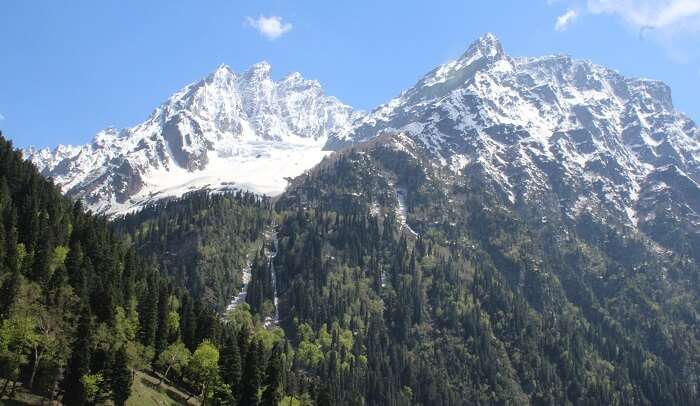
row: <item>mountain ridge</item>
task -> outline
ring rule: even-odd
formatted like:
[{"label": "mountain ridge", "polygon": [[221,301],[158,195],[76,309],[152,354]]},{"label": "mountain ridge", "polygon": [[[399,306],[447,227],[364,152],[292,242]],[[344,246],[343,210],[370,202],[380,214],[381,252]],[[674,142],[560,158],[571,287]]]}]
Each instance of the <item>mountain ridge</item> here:
[{"label": "mountain ridge", "polygon": [[[468,167],[483,172],[495,188],[513,203],[554,189],[552,181],[576,187],[562,192],[568,214],[576,216],[582,207],[609,212],[607,216],[627,217],[627,223],[637,228],[640,189],[656,170],[672,164],[696,184],[700,179],[700,133],[692,120],[673,108],[671,88],[659,81],[626,77],[592,62],[558,54],[541,57],[510,57],[494,34],[486,34],[469,46],[461,57],[433,69],[395,98],[364,115],[323,94],[320,84],[293,72],[276,82],[270,80],[271,65],[263,60],[239,76],[224,63],[204,79],[188,85],[155,110],[146,122],[120,132],[111,129],[98,133],[91,145],[104,149],[115,138],[127,140],[149,123],[161,133],[168,148],[156,148],[140,160],[120,159],[108,150],[101,164],[110,165],[118,173],[107,186],[100,178],[100,165],[93,163],[91,172],[83,169],[87,164],[72,166],[78,147],[58,146],[53,152],[29,150],[28,155],[46,175],[52,176],[70,195],[85,198],[90,207],[110,214],[132,209],[158,198],[196,189],[237,187],[274,195],[282,192],[286,184],[283,180],[301,174],[330,153],[388,132],[405,133],[430,153],[434,165],[447,168],[458,174]],[[260,151],[280,151],[276,165],[292,157],[313,157],[291,168],[274,165],[275,185],[257,185],[240,178],[243,171],[265,172],[254,166],[235,166],[236,161],[257,156]],[[295,116],[300,111],[283,106],[271,114],[265,100],[274,86],[283,94],[312,94],[313,113]],[[225,180],[204,178],[185,183],[168,182],[167,178],[193,178],[193,173],[217,166],[209,162],[210,150],[222,150],[229,159],[221,162],[216,173],[239,171]],[[206,133],[211,122],[217,123],[224,133],[250,146],[252,132],[261,144],[236,155],[236,144],[218,137],[181,138],[182,133]],[[148,160],[163,161],[163,156],[172,156],[172,174],[167,169],[151,177],[155,184],[148,187],[142,178]],[[214,97],[195,103],[198,89],[209,86]],[[208,121],[191,120],[203,111],[216,112]],[[65,178],[69,168],[87,173]],[[593,195],[593,203],[576,200],[581,195]],[[241,112],[251,120],[238,121],[235,112]],[[292,145],[291,152],[279,147]]]},{"label": "mountain ridge", "polygon": [[[497,38],[487,34],[474,44],[458,59],[432,70],[411,87],[356,122],[352,132],[354,139],[335,139],[328,142],[338,146],[363,142],[385,132],[405,134],[430,156],[433,165],[447,170],[457,176],[476,170],[496,193],[506,197],[504,203],[516,209],[522,205],[541,206],[544,198],[561,209],[563,215],[575,218],[585,213],[636,228],[655,228],[659,207],[648,203],[656,192],[663,192],[667,186],[693,189],[688,193],[676,193],[674,212],[688,206],[693,227],[699,226],[698,217],[697,184],[700,179],[700,133],[692,120],[673,108],[670,88],[661,82],[627,77],[589,61],[579,61],[566,56],[551,56],[535,58],[514,58],[507,56]],[[669,167],[675,168],[661,182],[657,173],[665,173]]]},{"label": "mountain ridge", "polygon": [[318,81],[305,79],[298,73],[290,73],[278,81],[272,80],[270,63],[261,61],[239,75],[224,63],[204,78],[188,85],[172,95],[152,112],[144,122],[121,130],[111,128],[100,131],[89,144],[78,146],[59,146],[52,150],[27,149],[26,154],[39,168],[43,175],[50,176],[70,196],[83,199],[94,211],[112,214],[133,210],[161,197],[176,196],[195,189],[247,189],[263,194],[280,193],[286,184],[285,177],[297,175],[314,164],[326,154],[321,147],[330,132],[340,131],[356,113],[334,97],[325,95]]},{"label": "mountain ridge", "polygon": [[[279,322],[278,338],[284,337],[283,390],[311,396],[317,404],[427,405],[494,404],[698,404],[700,285],[700,187],[697,180],[698,130],[693,121],[673,109],[670,89],[659,82],[629,79],[598,65],[565,57],[515,58],[508,56],[495,36],[485,35],[456,60],[436,68],[396,98],[365,115],[348,112],[341,126],[315,126],[282,111],[287,99],[278,96],[268,104],[266,95],[309,95],[326,109],[316,86],[293,74],[278,82],[266,81],[271,67],[262,62],[240,76],[223,65],[202,81],[177,93],[140,128],[99,134],[94,149],[104,146],[108,167],[136,171],[139,160],[126,160],[107,148],[113,145],[154,146],[162,145],[169,176],[181,183],[143,197],[147,208],[110,223],[136,253],[151,256],[156,270],[209,305],[221,308],[243,292],[249,306],[234,306],[227,325],[252,320],[260,327],[267,316]],[[159,199],[192,187],[218,190],[214,179],[180,185],[216,165],[226,147],[238,147],[231,139],[253,146],[302,145],[292,153],[318,152],[320,162],[294,177],[277,199],[259,199],[255,194],[194,192],[172,201]],[[143,343],[194,343],[208,333],[223,338],[213,322],[191,328],[183,300],[181,332],[168,333],[162,322],[152,335],[143,334]],[[144,322],[178,307],[156,284],[142,285],[144,303],[136,309]],[[6,224],[40,231],[36,220],[62,220],[47,208],[46,216],[34,216],[33,199],[24,199],[16,187],[24,216]],[[240,400],[258,402],[261,381],[253,370],[250,394]],[[233,160],[220,167],[237,178]],[[245,356],[246,372],[260,355]],[[99,261],[117,270],[125,261]],[[222,356],[218,367],[229,367],[233,358]],[[223,137],[205,136],[209,124]],[[61,231],[57,241],[68,241],[69,232]],[[53,243],[35,231],[36,241]],[[286,173],[282,166],[274,166],[276,176]],[[100,171],[92,184],[103,185]],[[240,137],[225,138],[240,127]],[[103,306],[99,289],[94,303]]]}]

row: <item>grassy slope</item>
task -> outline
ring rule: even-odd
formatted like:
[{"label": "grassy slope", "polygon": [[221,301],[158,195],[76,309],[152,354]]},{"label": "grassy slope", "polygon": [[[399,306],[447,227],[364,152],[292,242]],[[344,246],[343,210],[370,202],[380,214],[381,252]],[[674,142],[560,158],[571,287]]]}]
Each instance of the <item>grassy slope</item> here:
[{"label": "grassy slope", "polygon": [[[164,383],[159,388],[157,378],[148,375],[141,372],[137,372],[133,383],[131,396],[126,403],[127,406],[196,406],[200,405],[199,400],[193,398],[186,402],[186,395],[175,388]],[[42,397],[31,394],[19,387],[15,395],[15,398],[11,400],[7,399],[0,400],[0,405],[5,406],[24,406],[48,404],[48,400]]]},{"label": "grassy slope", "polygon": [[178,390],[165,384],[158,387],[157,383],[157,379],[149,375],[138,372],[135,377],[131,395],[127,402],[127,406],[134,406],[151,405],[156,406],[195,405],[199,405],[200,402],[193,398],[188,401],[190,402],[185,402],[186,396]]}]

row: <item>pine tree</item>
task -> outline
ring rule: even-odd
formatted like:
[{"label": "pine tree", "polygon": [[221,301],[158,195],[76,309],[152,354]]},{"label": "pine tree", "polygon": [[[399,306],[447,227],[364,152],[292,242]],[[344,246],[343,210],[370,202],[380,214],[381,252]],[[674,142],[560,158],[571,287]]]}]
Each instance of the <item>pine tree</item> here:
[{"label": "pine tree", "polygon": [[210,401],[205,404],[210,404],[216,406],[236,406],[236,401],[230,386],[219,379],[215,384],[213,384],[211,392],[212,392]]},{"label": "pine tree", "polygon": [[261,372],[263,367],[260,363],[264,353],[262,342],[257,341],[257,342],[251,344],[246,355],[245,369],[241,381],[242,390],[239,402],[239,406],[255,406],[259,405],[258,390],[261,384]]},{"label": "pine tree", "polygon": [[128,358],[125,346],[122,346],[116,353],[113,365],[110,372],[110,385],[112,392],[112,398],[116,406],[122,406],[125,404],[131,393],[131,386],[133,382],[133,378],[132,373],[128,365]]},{"label": "pine tree", "polygon": [[12,272],[12,274],[5,279],[0,287],[0,318],[5,318],[9,315],[10,309],[17,295],[19,287],[21,283],[22,276],[19,268],[15,268]]},{"label": "pine tree", "polygon": [[31,279],[40,283],[46,283],[50,277],[50,271],[49,267],[53,250],[51,243],[51,236],[46,221],[41,221],[41,237],[39,240],[32,267]]},{"label": "pine tree", "polygon": [[169,295],[167,288],[163,286],[160,287],[158,299],[158,310],[157,325],[155,343],[156,356],[160,354],[168,345],[168,333]]},{"label": "pine tree", "polygon": [[237,390],[240,386],[241,376],[242,371],[241,364],[241,356],[236,336],[234,334],[230,334],[227,338],[221,351],[220,364],[220,373],[224,383],[228,384],[233,390]]},{"label": "pine tree", "polygon": [[182,305],[180,310],[181,318],[181,328],[182,340],[190,351],[194,350],[196,347],[196,334],[197,326],[195,305],[191,297],[188,293],[185,293],[182,299]]},{"label": "pine tree", "polygon": [[247,366],[248,354],[251,348],[252,344],[250,338],[251,334],[247,326],[244,325],[239,331],[236,338],[240,356],[241,364],[240,368],[241,372],[241,377],[238,382],[237,386],[232,388],[236,396],[239,400],[244,389],[243,380],[243,376],[247,370]]},{"label": "pine tree", "polygon": [[70,249],[66,258],[65,265],[68,276],[69,282],[79,293],[84,287],[80,285],[83,278],[81,274],[83,265],[83,257],[82,246],[78,240],[71,242]]},{"label": "pine tree", "polygon": [[141,324],[141,342],[147,346],[154,346],[156,339],[156,334],[158,322],[158,300],[159,298],[157,286],[157,276],[154,272],[148,279],[148,287],[145,293],[145,297],[142,297],[139,309],[139,312]]},{"label": "pine tree", "polygon": [[71,350],[71,356],[68,363],[63,383],[65,393],[63,397],[63,403],[78,406],[85,404],[87,398],[81,378],[90,373],[90,363],[91,359],[90,348],[90,339],[92,332],[92,326],[91,315],[88,308],[84,306]]},{"label": "pine tree", "polygon": [[265,389],[262,395],[261,404],[263,406],[277,406],[282,398],[282,388],[283,368],[281,356],[281,349],[278,341],[273,348],[270,359],[268,363],[264,385]]}]

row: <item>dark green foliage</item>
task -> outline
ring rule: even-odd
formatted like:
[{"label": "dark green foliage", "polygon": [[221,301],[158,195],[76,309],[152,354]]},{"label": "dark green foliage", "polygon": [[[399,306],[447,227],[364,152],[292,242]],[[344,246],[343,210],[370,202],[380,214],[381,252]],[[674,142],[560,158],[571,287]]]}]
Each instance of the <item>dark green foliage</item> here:
[{"label": "dark green foliage", "polygon": [[234,334],[230,334],[225,341],[220,353],[220,374],[224,384],[228,384],[230,388],[236,389],[240,388],[241,377],[242,373],[242,365],[240,352],[237,338]]},{"label": "dark green foliage", "polygon": [[232,406],[236,405],[236,401],[231,389],[230,385],[219,381],[213,385],[211,398],[208,404],[219,406]]},{"label": "dark green foliage", "polygon": [[266,258],[264,248],[261,248],[254,260],[251,267],[251,277],[246,296],[246,302],[250,305],[251,309],[254,313],[263,313],[263,308],[266,301],[271,304],[274,296],[272,278],[272,263]]},{"label": "dark green foliage", "polygon": [[133,379],[131,371],[128,366],[128,362],[126,350],[123,345],[122,348],[117,351],[113,365],[110,371],[110,385],[112,392],[112,398],[116,406],[123,406],[131,393],[131,387]]},{"label": "dark green foliage", "polygon": [[129,237],[140,254],[154,259],[161,271],[172,277],[176,285],[188,289],[193,296],[207,305],[223,311],[233,295],[239,291],[241,284],[240,271],[246,264],[248,254],[259,244],[262,231],[269,221],[269,201],[248,193],[211,193],[202,191],[190,193],[180,199],[168,200],[155,203],[134,214],[130,214],[116,221],[115,226],[120,233]]},{"label": "dark green foliage", "polygon": [[7,317],[11,306],[17,295],[20,284],[21,273],[19,268],[15,268],[11,273],[5,275],[5,279],[0,287],[0,316]]},{"label": "dark green foliage", "polygon": [[[124,399],[126,359],[114,335],[139,348],[150,347],[149,358],[180,339],[192,352],[207,338],[219,351],[218,365],[202,387],[196,368],[168,374],[168,380],[204,392],[207,404],[276,405],[283,399],[305,399],[320,405],[521,405],[698,405],[697,377],[700,373],[700,271],[691,256],[656,252],[649,240],[615,224],[602,224],[589,214],[573,220],[548,207],[509,207],[476,172],[467,170],[447,183],[445,175],[379,140],[368,147],[335,155],[308,174],[296,180],[271,211],[268,202],[243,193],[213,194],[201,192],[155,205],[111,224],[64,199],[5,143],[0,150],[0,262],[3,322],[38,291],[39,305],[50,305],[54,293],[66,287],[72,300],[66,311],[71,347],[64,361],[59,355],[39,364],[39,378],[64,365],[64,403],[81,405],[86,399],[80,378],[101,373],[108,381],[96,396]],[[253,269],[247,297],[252,313],[237,308],[237,317],[222,317],[221,310],[241,287],[240,270],[250,261]],[[19,379],[19,346],[15,342],[0,361],[3,378]],[[279,221],[277,255],[270,264],[262,231]],[[273,271],[279,296],[280,327],[264,324],[274,296]],[[404,192],[407,225],[401,225],[396,211],[398,187]],[[137,324],[135,331],[126,334],[127,319]]]},{"label": "dark green foliage", "polygon": [[[205,339],[219,340],[221,321],[210,308],[203,306],[159,269],[163,261],[144,258],[107,219],[85,212],[81,204],[65,198],[50,180],[44,179],[5,138],[0,137],[0,379],[0,397],[13,394],[18,381],[51,399],[62,396],[63,403],[74,405],[101,402],[112,396],[116,404],[124,404],[130,392],[132,368],[146,368],[155,355],[153,350],[160,350],[181,338],[192,348]],[[62,393],[53,390],[60,386]]]},{"label": "dark green foliage", "polygon": [[[656,255],[643,236],[629,235],[625,229],[591,220],[572,224],[549,211],[544,222],[542,208],[505,209],[502,200],[479,181],[478,174],[466,173],[453,189],[406,154],[378,143],[361,151],[349,151],[313,170],[280,199],[277,209],[292,210],[279,228],[280,246],[276,261],[283,315],[297,328],[297,356],[308,355],[307,360],[298,360],[287,379],[301,383],[299,369],[320,376],[320,384],[306,379],[306,388],[320,403],[347,404],[359,400],[371,404],[697,404],[698,394],[693,383],[700,368],[696,355],[700,349],[698,266],[684,258]],[[398,224],[391,209],[391,184],[404,189],[409,224],[421,233],[419,238]],[[301,327],[305,322],[316,332],[333,325],[330,343],[317,345],[321,337],[307,338]],[[336,336],[347,327],[355,339],[348,358],[338,346]],[[379,214],[370,216],[367,209],[378,202]],[[323,358],[312,362],[319,348]]]},{"label": "dark green foliage", "polygon": [[139,313],[141,325],[140,334],[140,338],[142,343],[147,346],[154,346],[156,342],[156,334],[158,330],[158,303],[159,299],[158,278],[153,272],[147,280],[147,287],[143,291],[143,295],[139,302]]},{"label": "dark green foliage", "polygon": [[91,354],[89,350],[91,347],[90,339],[92,331],[91,315],[86,307],[82,312],[76,333],[76,337],[71,349],[71,356],[67,365],[63,385],[64,393],[63,402],[72,405],[81,405],[85,404],[87,400],[81,380],[82,377],[90,372]]},{"label": "dark green foliage", "polygon": [[158,320],[155,338],[155,348],[156,356],[162,352],[167,347],[168,343],[169,334],[167,321],[169,312],[169,300],[170,294],[166,286],[161,286],[159,290],[158,299],[158,311],[156,319]]},{"label": "dark green foliage", "polygon": [[258,342],[252,342],[248,348],[245,361],[244,372],[241,381],[241,393],[239,401],[239,406],[255,406],[259,404],[258,391],[262,383],[262,377],[264,365],[264,359],[265,355],[263,350],[262,343]]},{"label": "dark green foliage", "polygon": [[251,375],[247,368],[248,355],[250,348],[250,332],[247,326],[242,326],[238,333],[236,337],[237,345],[239,350],[241,362],[241,377],[238,382],[238,385],[232,387],[238,398],[240,398],[244,390],[243,375],[246,372],[249,376]]},{"label": "dark green foliage", "polygon": [[183,341],[190,351],[193,351],[197,344],[196,339],[198,305],[193,300],[189,294],[183,295],[180,315],[181,319],[181,332]]},{"label": "dark green foliage", "polygon": [[282,360],[281,358],[282,354],[281,343],[276,343],[271,353],[266,372],[263,386],[264,388],[260,404],[263,406],[277,406],[282,399],[283,369]]}]

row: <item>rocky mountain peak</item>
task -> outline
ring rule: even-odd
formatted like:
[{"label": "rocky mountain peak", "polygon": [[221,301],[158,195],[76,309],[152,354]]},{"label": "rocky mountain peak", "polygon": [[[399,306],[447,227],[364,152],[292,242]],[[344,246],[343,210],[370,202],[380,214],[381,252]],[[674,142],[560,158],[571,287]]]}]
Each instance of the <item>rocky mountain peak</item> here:
[{"label": "rocky mountain peak", "polygon": [[[645,79],[628,78],[614,71],[587,61],[559,55],[516,59],[506,55],[500,43],[494,36],[487,34],[471,45],[464,55],[429,72],[412,87],[357,121],[346,144],[363,142],[385,133],[407,134],[435,166],[445,168],[457,179],[474,173],[499,196],[506,196],[506,204],[516,207],[531,204],[544,208],[543,199],[548,196],[553,207],[572,219],[589,214],[609,222],[622,222],[635,227],[654,217],[642,197],[663,189],[655,179],[657,171],[672,165],[680,171],[664,183],[692,189],[700,180],[700,142],[694,122],[673,108],[670,88],[661,82]],[[681,206],[698,207],[696,201],[673,200]],[[699,193],[683,193],[676,196],[697,196]]]},{"label": "rocky mountain peak", "polygon": [[272,66],[268,62],[263,60],[251,66],[245,74],[245,75],[249,80],[254,79],[270,79],[271,77]]},{"label": "rocky mountain peak", "polygon": [[481,57],[492,59],[497,59],[506,56],[500,41],[493,33],[486,33],[476,41],[475,41],[470,45],[465,53],[459,59],[473,60],[473,59]]},{"label": "rocky mountain peak", "polygon": [[71,148],[60,146],[53,150],[27,150],[28,156],[69,195],[81,198],[95,211],[113,214],[137,208],[149,201],[198,189],[242,188],[265,194],[281,193],[286,184],[286,177],[298,175],[322,159],[328,153],[321,150],[330,135],[346,131],[356,116],[352,108],[325,94],[317,81],[305,79],[296,72],[277,82],[271,78],[271,64],[263,60],[239,75],[224,63],[206,77],[185,87],[171,96],[142,123],[127,129],[107,129],[98,133],[90,144]]},{"label": "rocky mountain peak", "polygon": [[[298,175],[332,151],[389,133],[404,134],[431,165],[443,168],[454,180],[475,173],[511,206],[539,202],[547,195],[548,203],[573,219],[591,213],[610,222],[622,219],[629,225],[645,224],[650,208],[642,199],[663,189],[659,182],[695,187],[700,181],[700,139],[694,122],[673,108],[670,89],[660,81],[630,78],[591,62],[560,55],[523,58],[509,57],[496,37],[488,33],[472,44],[461,57],[437,67],[400,95],[364,116],[324,93],[319,83],[294,72],[275,82],[271,77],[271,65],[261,61],[239,76],[223,64],[206,79],[179,90],[146,121],[129,129],[104,131],[85,147],[60,147],[53,151],[29,151],[30,158],[70,194],[84,198],[94,209],[113,213],[137,207],[148,201],[194,189],[235,186],[270,194],[281,193],[287,183],[284,179]],[[658,172],[670,165],[679,169],[673,176],[659,177]],[[678,203],[697,208],[694,201]],[[693,192],[678,196],[697,196]]]},{"label": "rocky mountain peak", "polygon": [[214,83],[221,83],[230,82],[236,80],[237,76],[235,72],[226,64],[221,63],[218,68],[206,77],[205,82]]}]

